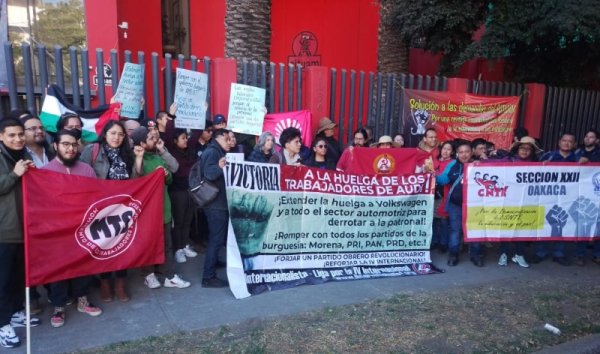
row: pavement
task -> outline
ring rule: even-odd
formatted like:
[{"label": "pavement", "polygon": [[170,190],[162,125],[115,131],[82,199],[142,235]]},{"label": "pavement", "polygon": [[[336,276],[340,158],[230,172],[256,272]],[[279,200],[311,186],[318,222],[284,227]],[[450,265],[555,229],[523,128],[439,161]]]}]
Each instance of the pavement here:
[{"label": "pavement", "polygon": [[[66,323],[62,328],[52,328],[49,323],[52,308],[45,300],[45,295],[42,288],[42,300],[47,305],[41,315],[42,325],[31,329],[32,353],[61,353],[103,346],[113,343],[134,340],[150,336],[161,336],[176,332],[209,329],[225,325],[230,326],[253,319],[277,318],[308,311],[390,297],[396,294],[416,294],[421,292],[484,285],[492,287],[499,283],[515,280],[571,279],[576,278],[591,281],[599,279],[600,267],[590,262],[584,267],[564,267],[548,260],[527,269],[512,264],[507,267],[496,266],[497,250],[490,250],[484,268],[477,268],[468,261],[468,256],[463,254],[457,267],[450,268],[445,265],[447,256],[432,252],[433,263],[447,271],[441,274],[326,283],[319,285],[309,285],[266,293],[240,300],[236,300],[228,288],[206,289],[201,287],[202,257],[193,258],[181,265],[180,274],[193,285],[186,289],[161,288],[152,290],[145,287],[140,273],[136,270],[130,271],[128,285],[131,301],[127,303],[116,301],[107,304],[100,301],[97,288],[92,290],[91,301],[103,308],[104,313],[96,319],[77,312],[76,305],[67,306]],[[589,353],[600,352],[600,336],[596,335],[579,340],[562,344],[559,349],[549,348],[543,353]],[[18,348],[12,349],[0,348],[0,353],[25,353],[25,328],[16,328],[23,344]],[[224,276],[225,270],[220,268],[220,276]],[[541,330],[545,323],[540,323]]]}]

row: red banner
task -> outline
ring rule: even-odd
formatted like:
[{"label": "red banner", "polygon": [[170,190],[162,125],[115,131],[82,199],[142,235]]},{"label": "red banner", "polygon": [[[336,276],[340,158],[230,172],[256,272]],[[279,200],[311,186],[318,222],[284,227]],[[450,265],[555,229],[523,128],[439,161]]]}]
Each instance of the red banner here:
[{"label": "red banner", "polygon": [[279,144],[279,138],[282,131],[289,127],[293,127],[299,129],[302,134],[303,145],[310,147],[311,146],[313,134],[311,128],[311,115],[310,111],[304,110],[303,111],[283,112],[285,113],[266,114],[263,125],[263,132],[266,131],[270,132],[274,135],[276,144]]},{"label": "red banner", "polygon": [[[23,178],[23,190],[27,285],[31,286],[88,275],[148,265],[164,263],[163,204],[164,173],[157,171],[147,176],[132,180],[120,181],[99,180],[38,169],[29,171]],[[52,181],[51,188],[47,181]]]},{"label": "red banner", "polygon": [[419,153],[416,148],[397,148],[381,149],[375,148],[353,147],[355,148],[345,150],[337,165],[338,169],[351,174],[360,174],[371,175],[375,174],[392,175],[401,175],[414,174],[416,165],[422,162],[429,155]]},{"label": "red banner", "polygon": [[497,148],[508,149],[513,141],[513,131],[516,125],[519,100],[519,96],[483,96],[461,93],[440,92],[404,89],[403,115],[404,131],[404,138],[408,146],[416,146],[428,128],[436,128],[438,141],[446,141],[458,138],[469,140],[480,138],[493,142]]}]

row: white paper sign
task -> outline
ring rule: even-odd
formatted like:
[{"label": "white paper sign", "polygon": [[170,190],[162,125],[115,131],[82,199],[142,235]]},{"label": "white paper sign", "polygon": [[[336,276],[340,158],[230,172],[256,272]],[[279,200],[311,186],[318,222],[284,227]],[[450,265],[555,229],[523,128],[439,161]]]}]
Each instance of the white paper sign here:
[{"label": "white paper sign", "polygon": [[115,101],[122,104],[120,116],[137,119],[139,117],[141,109],[141,99],[143,94],[144,74],[144,64],[138,64],[126,62],[124,67],[115,96]]},{"label": "white paper sign", "polygon": [[175,128],[196,129],[204,129],[206,117],[206,102],[208,82],[208,78],[206,74],[181,68],[177,68],[176,75],[176,84],[174,98],[177,107],[175,123]]},{"label": "white paper sign", "polygon": [[234,132],[260,136],[262,132],[265,111],[264,113],[266,89],[260,88],[235,83],[231,85],[227,127]]},{"label": "white paper sign", "polygon": [[226,160],[228,163],[237,162],[244,162],[244,154],[242,153],[227,153],[226,156]]}]

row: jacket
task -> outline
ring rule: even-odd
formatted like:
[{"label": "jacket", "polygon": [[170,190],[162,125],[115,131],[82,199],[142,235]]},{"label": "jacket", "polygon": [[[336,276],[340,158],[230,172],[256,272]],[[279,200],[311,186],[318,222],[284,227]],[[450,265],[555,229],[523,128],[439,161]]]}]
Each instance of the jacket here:
[{"label": "jacket", "polygon": [[[98,148],[98,153],[94,161],[93,157],[93,153],[94,146],[99,143],[87,144],[81,154],[80,161],[84,162],[90,165],[94,170],[98,179],[107,179],[108,174],[110,166],[110,163],[106,154],[105,150],[100,146]],[[130,178],[134,178],[138,176],[133,165],[127,167],[132,169],[130,171],[128,168],[128,173],[130,174]],[[135,157],[133,160],[135,161]]]},{"label": "jacket", "polygon": [[167,224],[172,222],[172,217],[171,204],[168,192],[167,191],[167,186],[171,184],[173,179],[173,175],[169,169],[168,165],[162,157],[157,153],[145,152],[143,158],[143,165],[142,167],[143,175],[147,175],[155,171],[159,166],[164,168],[166,171],[164,192],[163,213],[163,224]]},{"label": "jacket", "polygon": [[219,160],[224,157],[226,153],[216,141],[212,140],[206,149],[202,154],[200,158],[201,169],[204,179],[213,183],[219,190],[216,198],[205,206],[204,209],[228,210],[224,173],[222,168],[219,167]]},{"label": "jacket", "polygon": [[[440,175],[436,177],[436,182],[441,185],[450,185],[450,189],[451,191],[448,197],[450,202],[456,205],[461,206],[463,201],[463,183],[458,179],[460,178],[461,180],[464,172],[464,165],[456,159],[454,163],[450,162],[447,166],[445,170]],[[453,189],[453,187],[456,182],[456,185]]]},{"label": "jacket", "polygon": [[[23,243],[23,211],[22,188],[22,179],[16,175],[13,171],[16,161],[11,157],[2,143],[0,143],[0,231],[0,243]],[[25,159],[31,159],[31,156],[25,151]]]}]

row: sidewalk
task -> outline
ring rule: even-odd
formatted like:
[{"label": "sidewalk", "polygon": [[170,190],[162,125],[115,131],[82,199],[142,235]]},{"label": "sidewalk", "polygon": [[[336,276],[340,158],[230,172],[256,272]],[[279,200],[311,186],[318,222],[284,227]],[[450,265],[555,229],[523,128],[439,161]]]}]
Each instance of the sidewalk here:
[{"label": "sidewalk", "polygon": [[[584,267],[563,267],[551,261],[545,261],[528,269],[521,268],[513,264],[508,267],[497,267],[497,253],[494,249],[489,251],[485,268],[477,268],[468,261],[468,256],[463,254],[458,267],[450,268],[445,265],[447,256],[432,252],[434,263],[447,272],[442,274],[327,283],[321,285],[305,286],[262,294],[242,300],[235,300],[228,288],[207,290],[201,287],[202,258],[188,259],[188,263],[182,264],[184,278],[192,282],[192,287],[185,289],[162,288],[152,290],[143,286],[143,278],[137,270],[129,273],[128,284],[132,300],[127,303],[114,302],[106,304],[99,300],[97,289],[93,289],[92,301],[103,308],[104,313],[96,319],[77,312],[76,305],[70,305],[67,309],[66,325],[61,328],[52,328],[49,323],[52,309],[45,299],[45,294],[42,290],[45,312],[39,316],[43,322],[41,326],[32,328],[32,353],[60,353],[95,347],[152,336],[159,336],[179,331],[189,331],[235,324],[252,319],[284,316],[329,307],[361,302],[372,299],[385,298],[399,293],[412,294],[424,291],[448,289],[456,287],[484,285],[515,279],[586,279],[600,279],[600,267],[590,262]],[[25,353],[25,328],[18,328],[17,333],[21,336],[22,346],[16,349],[0,348],[0,353]],[[600,348],[600,339],[597,335],[586,347]],[[219,269],[220,274],[224,275],[224,269]],[[562,347],[567,353],[572,351]]]}]

